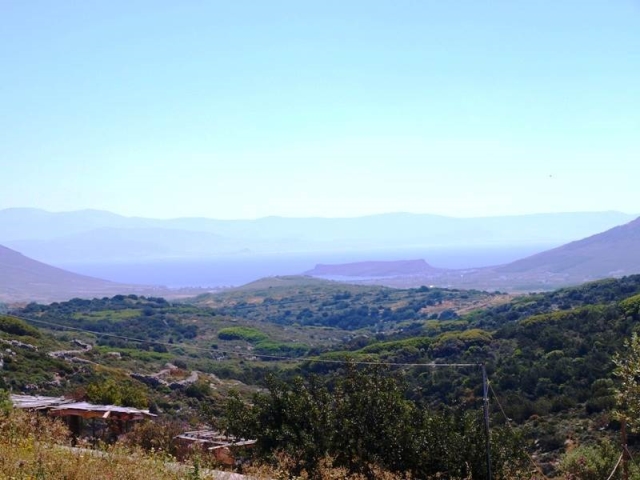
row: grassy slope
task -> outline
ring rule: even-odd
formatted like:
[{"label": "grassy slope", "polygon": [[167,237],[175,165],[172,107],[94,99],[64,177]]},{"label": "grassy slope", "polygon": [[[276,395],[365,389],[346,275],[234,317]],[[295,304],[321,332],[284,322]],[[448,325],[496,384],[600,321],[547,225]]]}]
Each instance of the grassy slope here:
[{"label": "grassy slope", "polygon": [[401,328],[411,322],[439,318],[445,311],[444,318],[479,308],[506,302],[510,297],[502,294],[474,291],[464,291],[428,288],[406,289],[393,289],[384,287],[353,285],[303,277],[292,276],[265,279],[238,289],[196,297],[191,303],[214,308],[229,315],[256,321],[288,325],[299,325],[321,327],[336,327],[346,330],[378,331]]},{"label": "grassy slope", "polygon": [[[615,436],[617,425],[612,415],[615,404],[612,356],[623,349],[623,341],[640,328],[640,275],[616,280],[606,280],[544,294],[523,296],[503,305],[473,312],[456,321],[426,323],[420,331],[410,336],[400,333],[359,345],[352,342],[339,349],[323,354],[327,359],[417,363],[486,363],[492,385],[508,416],[518,425],[526,426],[538,452],[555,459],[564,449],[567,438],[574,442],[593,442],[606,436]],[[418,367],[405,370],[405,376],[416,398],[434,405],[463,405],[467,402],[476,402],[482,391],[479,371],[462,369],[453,374],[449,371]],[[319,373],[336,367],[310,361],[306,370]],[[504,421],[493,398],[493,422]],[[638,440],[634,437],[630,442],[635,447]]]},{"label": "grassy slope", "polygon": [[[259,384],[267,371],[323,372],[340,366],[309,362],[300,371],[300,362],[265,362],[249,357],[239,357],[225,352],[255,352],[256,345],[265,338],[275,342],[315,342],[313,355],[323,352],[325,358],[415,363],[486,362],[491,381],[510,418],[529,427],[536,436],[540,452],[561,450],[568,435],[585,441],[599,437],[601,428],[613,425],[609,413],[613,405],[612,355],[621,349],[623,340],[638,328],[639,316],[633,305],[640,303],[640,275],[616,280],[607,280],[552,292],[509,299],[501,295],[433,289],[394,290],[385,288],[314,284],[276,287],[272,284],[196,299],[194,304],[170,304],[160,300],[129,297],[28,307],[22,314],[41,320],[85,325],[149,337],[146,346],[95,335],[83,335],[83,340],[101,344],[83,357],[120,372],[135,370],[156,371],[168,361],[184,363],[188,370],[197,369]],[[420,367],[408,370],[405,376],[416,399],[440,405],[474,404],[481,393],[478,371],[462,371],[453,375]],[[52,371],[71,368],[68,378],[78,377],[77,385],[92,379],[86,366],[69,366],[41,356],[47,349],[74,348],[70,342],[74,335],[60,331],[27,338],[39,346],[38,361],[16,350],[25,375],[5,369],[2,376],[17,386],[26,384],[27,371],[40,372],[37,383],[43,391],[59,391],[50,384]],[[327,319],[342,305],[354,312],[366,305],[393,312],[381,334],[371,335],[378,324],[351,332],[324,326],[281,325],[273,321],[289,309],[295,320],[303,311],[311,311],[311,321],[327,311]],[[161,389],[150,393],[165,403],[168,411],[180,401],[197,408],[197,401],[221,400],[227,388],[220,383],[216,396],[206,390],[201,398]],[[431,318],[438,308],[441,313],[456,307],[461,317],[448,319]],[[154,351],[153,340],[167,342],[167,350]],[[441,304],[427,305],[435,293]],[[186,334],[189,326],[197,327],[193,338]],[[402,319],[403,312],[412,312],[412,319]],[[109,355],[111,351],[121,352],[121,359]],[[501,421],[496,409],[493,421]],[[3,333],[3,338],[20,338]]]},{"label": "grassy slope", "polygon": [[[288,277],[260,282],[250,288],[197,298],[196,304],[167,302],[162,299],[119,295],[110,299],[74,300],[46,305],[30,304],[14,313],[31,320],[41,333],[37,344],[38,352],[17,352],[17,361],[7,360],[2,377],[13,390],[44,394],[70,394],[93,382],[101,382],[112,376],[119,383],[131,373],[153,375],[165,369],[168,362],[178,365],[187,373],[193,370],[203,372],[200,378],[211,385],[213,392],[205,390],[205,397],[215,394],[215,404],[237,380],[250,384],[261,383],[267,371],[296,368],[296,362],[262,360],[254,354],[296,357],[319,353],[345,341],[363,341],[382,325],[382,330],[399,331],[411,324],[438,323],[428,319],[446,310],[471,308],[483,302],[504,301],[499,297],[480,293],[409,290],[404,291],[374,287],[344,286],[336,283]],[[376,323],[359,329],[347,329],[324,325],[299,325],[305,321],[274,322],[289,309],[293,318],[305,311],[321,319],[323,313],[348,312],[357,318],[369,318],[369,311],[362,315],[362,306],[377,302],[381,311],[387,311],[389,317],[376,319]],[[178,411],[179,403],[185,401],[183,388],[171,391],[163,387],[142,386],[150,399],[167,411]],[[77,350],[81,348],[72,341],[77,338],[94,346],[91,350],[74,354],[86,364],[51,358],[46,353],[55,350]],[[196,408],[201,398],[190,397],[186,403]],[[4,332],[6,339],[19,339]],[[434,294],[437,301],[426,304]],[[239,330],[243,335],[228,335]],[[204,397],[197,392],[191,392],[197,397]],[[67,328],[80,328],[83,332]]]}]

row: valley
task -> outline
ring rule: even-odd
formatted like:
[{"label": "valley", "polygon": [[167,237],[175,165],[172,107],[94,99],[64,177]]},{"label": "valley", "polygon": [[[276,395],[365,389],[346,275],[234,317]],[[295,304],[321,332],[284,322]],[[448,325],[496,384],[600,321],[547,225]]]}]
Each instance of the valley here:
[{"label": "valley", "polygon": [[[627,276],[544,293],[521,295],[423,287],[411,289],[350,285],[303,277],[272,277],[239,288],[178,301],[133,295],[119,295],[109,298],[29,305],[13,309],[0,321],[0,335],[12,353],[3,353],[2,387],[30,394],[72,395],[94,401],[119,399],[125,404],[145,406],[174,421],[209,423],[246,434],[248,426],[229,414],[229,399],[263,398],[291,385],[301,382],[297,392],[315,379],[343,378],[349,368],[364,372],[376,364],[385,371],[377,373],[405,384],[406,401],[426,407],[433,421],[445,412],[474,413],[481,405],[481,381],[478,369],[468,368],[453,372],[428,367],[432,364],[485,364],[492,384],[491,419],[497,442],[505,423],[501,407],[520,436],[518,446],[534,454],[546,472],[558,472],[568,438],[580,446],[615,437],[618,426],[614,418],[616,382],[613,359],[633,330],[640,301],[640,276]],[[299,424],[278,424],[270,428],[307,428]],[[445,468],[432,466],[406,463],[406,468]],[[259,430],[250,430],[259,442],[266,442]],[[350,382],[366,381],[357,374]],[[285,383],[276,388],[274,377]],[[380,459],[385,468],[397,468]]]},{"label": "valley", "polygon": [[[289,475],[309,471],[316,478],[337,469],[371,478],[384,474],[433,478],[446,473],[453,478],[484,478],[482,365],[488,375],[490,390],[488,414],[495,471],[504,478],[527,478],[530,470],[567,478],[581,468],[573,450],[605,458],[617,441],[622,383],[616,373],[621,357],[637,328],[640,292],[638,219],[598,234],[498,266],[463,269],[436,268],[424,260],[375,260],[319,265],[301,275],[272,275],[236,287],[171,289],[150,285],[121,284],[79,275],[36,261],[8,248],[0,248],[0,342],[6,347],[0,355],[0,390],[149,409],[176,432],[205,428],[216,429],[238,438],[256,439],[251,464],[275,472],[274,451],[284,455],[298,467],[285,467]],[[162,427],[148,426],[151,437],[160,441]],[[640,448],[634,435],[628,437],[631,451]],[[164,439],[168,449],[178,455],[171,439]],[[377,449],[394,438],[391,449]]]},{"label": "valley", "polygon": [[0,332],[0,480],[640,480],[640,134],[640,12],[637,1],[367,1],[24,2],[0,1]]}]

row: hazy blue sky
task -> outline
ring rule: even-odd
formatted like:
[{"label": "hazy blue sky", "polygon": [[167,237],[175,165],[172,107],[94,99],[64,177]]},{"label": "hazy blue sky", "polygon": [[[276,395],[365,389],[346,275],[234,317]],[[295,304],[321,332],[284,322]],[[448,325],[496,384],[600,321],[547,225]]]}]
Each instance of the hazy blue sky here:
[{"label": "hazy blue sky", "polygon": [[222,218],[254,218],[269,215],[298,216],[345,216],[400,211],[466,216],[613,209],[640,214],[640,2],[636,0],[458,1],[454,0],[184,1],[48,1],[0,0],[0,208],[27,206],[59,211],[93,207],[123,214],[158,217],[203,216]]}]

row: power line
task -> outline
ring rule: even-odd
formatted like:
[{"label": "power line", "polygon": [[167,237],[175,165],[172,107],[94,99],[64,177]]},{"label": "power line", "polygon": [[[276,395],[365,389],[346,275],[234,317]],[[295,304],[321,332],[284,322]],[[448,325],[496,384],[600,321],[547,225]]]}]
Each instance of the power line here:
[{"label": "power line", "polygon": [[[492,478],[490,446],[489,414],[488,407],[488,389],[489,385],[486,370],[484,363],[455,363],[439,364],[434,362],[430,363],[381,362],[377,361],[359,361],[305,358],[292,358],[280,356],[257,354],[215,349],[214,351],[219,352],[244,356],[303,362],[312,362],[330,364],[344,364],[374,366],[417,367],[442,368],[467,368],[472,367],[481,368],[483,387],[483,406],[486,442],[487,470],[488,479]],[[152,341],[108,333],[98,332],[42,320],[29,319],[13,315],[7,315],[16,319],[80,332],[110,337],[135,342],[167,346],[171,348],[185,347],[200,351],[211,352],[213,350],[193,345],[179,344],[157,341]]]},{"label": "power line", "polygon": [[[511,424],[511,420],[506,414],[502,405],[490,381],[488,385],[498,406],[506,421],[507,425],[512,434],[516,434]],[[542,469],[536,462],[534,458],[524,449],[523,450],[536,470],[542,475],[544,479],[548,480],[548,477],[544,473]]]}]

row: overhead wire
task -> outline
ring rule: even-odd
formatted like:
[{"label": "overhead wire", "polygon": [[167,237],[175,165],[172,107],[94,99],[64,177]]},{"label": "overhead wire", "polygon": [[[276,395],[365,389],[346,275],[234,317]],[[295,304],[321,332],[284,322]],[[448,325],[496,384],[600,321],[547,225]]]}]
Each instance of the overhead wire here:
[{"label": "overhead wire", "polygon": [[[511,419],[507,416],[505,411],[490,381],[487,381],[488,385],[497,404],[506,421],[506,423],[511,433],[515,433],[515,432],[511,424]],[[523,450],[529,460],[536,470],[542,475],[544,479],[548,480],[548,477],[544,473],[541,467],[537,463],[533,457],[524,449]]]},{"label": "overhead wire", "polygon": [[[153,345],[160,345],[172,348],[183,348],[212,353],[221,353],[243,357],[258,358],[296,362],[309,362],[329,364],[345,364],[371,366],[410,367],[449,368],[457,368],[484,367],[484,363],[443,363],[387,362],[346,359],[342,360],[304,357],[290,357],[242,352],[230,350],[205,348],[195,345],[180,343],[172,343],[155,340],[147,340],[105,332],[100,332],[43,320],[23,317],[12,314],[8,314],[7,316],[20,320],[94,335]],[[513,434],[514,431],[491,383],[486,381],[502,413],[507,421],[508,426]],[[547,480],[548,478],[529,453],[525,451],[529,459],[538,472]]]},{"label": "overhead wire", "polygon": [[629,450],[627,445],[624,445],[623,447],[626,452],[633,463],[636,467],[640,467],[633,456]]}]

